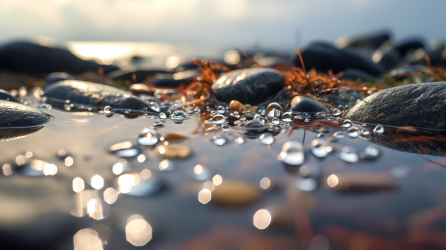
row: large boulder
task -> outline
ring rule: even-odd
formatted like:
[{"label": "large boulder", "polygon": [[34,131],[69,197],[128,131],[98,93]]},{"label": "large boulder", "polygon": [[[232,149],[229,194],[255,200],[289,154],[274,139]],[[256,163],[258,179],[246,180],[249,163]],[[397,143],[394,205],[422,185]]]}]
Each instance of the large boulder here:
[{"label": "large boulder", "polygon": [[381,124],[395,126],[409,126],[436,129],[442,129],[446,128],[446,82],[436,82],[430,83],[413,84],[386,89],[373,94],[357,104],[344,114],[344,118],[364,123]]}]

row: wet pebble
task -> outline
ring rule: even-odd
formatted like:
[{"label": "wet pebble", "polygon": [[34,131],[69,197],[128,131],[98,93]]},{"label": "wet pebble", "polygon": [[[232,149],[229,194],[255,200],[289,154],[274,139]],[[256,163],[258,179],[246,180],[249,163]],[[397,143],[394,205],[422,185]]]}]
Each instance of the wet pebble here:
[{"label": "wet pebble", "polygon": [[327,179],[327,184],[335,190],[340,191],[368,191],[379,190],[392,189],[397,187],[397,184],[394,180],[384,176],[382,174],[364,173],[341,173],[330,175]]},{"label": "wet pebble", "polygon": [[297,96],[292,99],[291,104],[291,108],[293,112],[300,112],[315,113],[322,112],[329,113],[329,111],[328,107],[315,100],[312,98],[304,96]]},{"label": "wet pebble", "polygon": [[247,182],[231,180],[224,180],[222,184],[216,187],[212,194],[212,202],[222,206],[236,207],[245,206],[250,204],[260,199],[261,195],[260,191],[256,187],[251,184]]},{"label": "wet pebble", "polygon": [[4,90],[0,89],[0,100],[4,100],[18,103],[21,103],[20,100],[13,96],[8,92]]},{"label": "wet pebble", "polygon": [[20,103],[12,102],[10,101],[0,100],[0,128],[26,127],[33,127],[42,126],[50,121],[50,116],[44,113],[39,110],[29,106],[24,105]]},{"label": "wet pebble", "polygon": [[188,157],[192,152],[190,148],[188,146],[179,144],[171,144],[167,145],[164,145],[158,146],[157,150],[160,155],[161,156],[165,158],[172,159],[179,159]]},{"label": "wet pebble", "polygon": [[224,102],[229,103],[233,100],[236,100],[242,103],[248,103],[254,105],[265,101],[270,97],[276,95],[284,86],[284,80],[281,74],[277,71],[272,69],[254,68],[248,68],[246,69],[241,69],[222,74],[213,84],[212,88],[217,90],[217,99]]},{"label": "wet pebble", "polygon": [[360,122],[375,124],[379,124],[395,126],[407,126],[440,129],[446,128],[446,108],[444,100],[446,93],[446,82],[433,82],[431,83],[411,84],[385,89],[369,96],[349,110],[344,116],[344,118]]}]

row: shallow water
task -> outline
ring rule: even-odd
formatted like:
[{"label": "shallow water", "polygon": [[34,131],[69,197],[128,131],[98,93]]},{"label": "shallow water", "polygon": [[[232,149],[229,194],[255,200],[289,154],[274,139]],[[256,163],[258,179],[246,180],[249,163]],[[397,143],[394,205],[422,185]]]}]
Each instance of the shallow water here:
[{"label": "shallow water", "polygon": [[[110,117],[91,112],[68,112],[54,109],[43,111],[56,117],[42,129],[24,138],[0,142],[2,153],[0,157],[3,172],[0,183],[0,199],[3,206],[0,212],[0,237],[4,245],[16,248],[73,249],[74,236],[100,239],[105,249],[134,249],[137,244],[156,249],[346,249],[353,248],[406,249],[414,245],[432,248],[442,248],[446,231],[446,215],[443,208],[446,201],[441,189],[445,187],[446,169],[425,159],[446,165],[445,157],[416,154],[398,151],[373,144],[359,137],[352,139],[340,125],[316,123],[314,117],[308,124],[296,119],[291,127],[274,132],[246,135],[242,126],[234,126],[231,131],[222,131],[202,121],[208,116],[190,115],[181,125],[168,121],[155,129],[162,137],[172,132],[188,137],[176,143],[189,146],[193,153],[187,158],[167,161],[157,153],[156,146],[144,146],[135,158],[127,158],[126,172],[139,179],[139,192],[119,194],[115,203],[113,190],[124,190],[125,182],[118,180],[114,166],[122,158],[110,153],[110,146],[127,141],[139,149],[137,142],[139,131],[154,125],[156,119],[145,117],[129,119],[117,114]],[[245,206],[237,207],[221,206],[203,193],[204,180],[215,176],[220,175],[223,183],[233,180],[241,180],[252,184],[261,194],[260,199]],[[302,142],[305,148],[305,167],[286,165],[277,159],[286,141]],[[12,167],[23,161],[27,162],[32,158],[48,162],[38,176],[32,176],[22,167]],[[415,140],[415,144],[434,145],[443,148],[442,142],[435,142],[435,138],[442,138],[442,132],[419,130],[412,136],[430,134],[430,139]],[[316,139],[326,141],[331,150],[325,158],[318,158],[311,151],[311,144]],[[355,163],[348,163],[339,158],[344,146],[351,146],[360,159]],[[361,182],[341,186],[342,175],[346,173],[357,173],[351,179]],[[379,150],[379,155],[365,160],[364,151],[370,145]],[[253,216],[261,209],[266,209],[273,219],[270,224],[264,211],[257,214],[267,222],[253,221]],[[197,178],[194,173],[197,164],[210,173],[203,178]],[[219,147],[211,139],[216,135],[223,135],[228,141]],[[274,134],[274,142],[261,143],[266,134]],[[331,136],[338,131],[345,131],[345,137],[336,140]],[[386,127],[384,134],[402,134],[393,128]],[[83,235],[79,230],[90,228],[97,233]],[[80,241],[95,247],[96,241],[85,239]],[[235,138],[244,137],[244,144],[235,143]],[[208,181],[205,187],[210,190],[215,187]],[[149,224],[154,235],[151,236],[145,221]],[[80,184],[78,177],[84,181],[84,190]],[[303,178],[306,173],[314,178]],[[375,126],[369,125],[368,130],[372,131]],[[84,249],[78,244],[76,249]]]}]

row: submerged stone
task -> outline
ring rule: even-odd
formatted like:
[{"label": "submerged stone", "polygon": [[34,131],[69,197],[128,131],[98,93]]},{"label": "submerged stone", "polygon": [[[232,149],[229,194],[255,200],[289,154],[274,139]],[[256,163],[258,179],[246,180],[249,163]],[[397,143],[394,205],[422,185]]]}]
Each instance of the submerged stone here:
[{"label": "submerged stone", "polygon": [[35,108],[18,103],[4,100],[0,100],[0,129],[6,128],[21,127],[36,127],[41,126],[45,124],[50,120],[50,116],[46,114]]},{"label": "submerged stone", "polygon": [[429,128],[438,129],[442,129],[446,128],[446,82],[437,82],[433,83],[428,83],[414,84],[396,87],[383,90],[371,95],[360,102],[344,114],[344,118],[364,123],[379,124],[397,126],[408,126]]},{"label": "submerged stone", "polygon": [[291,109],[295,112],[304,112],[311,113],[324,112],[329,113],[330,111],[328,107],[317,101],[312,98],[303,96],[297,96],[292,99],[291,104]]},{"label": "submerged stone", "polygon": [[[102,84],[82,81],[68,80],[64,81],[61,81],[46,87],[44,96],[46,96],[49,103],[55,107],[63,109],[66,103],[76,105],[78,104],[87,105],[101,109],[107,106],[109,106],[115,110],[120,109],[143,110],[149,107],[150,104],[134,96],[128,92],[114,87]],[[154,109],[153,112],[157,112]]]},{"label": "submerged stone", "polygon": [[212,193],[212,202],[222,206],[236,207],[245,206],[250,204],[256,201],[261,198],[261,194],[258,189],[251,184],[247,182],[229,180],[225,180],[222,184],[215,188],[215,189]]},{"label": "submerged stone", "polygon": [[277,94],[281,90],[283,89],[284,84],[284,80],[281,74],[277,71],[272,69],[256,68],[250,68],[237,70],[222,74],[211,87],[217,91],[217,99],[224,102],[229,103],[233,100],[236,100],[242,103],[255,105],[265,101],[269,98]]},{"label": "submerged stone", "polygon": [[4,90],[0,90],[0,100],[4,100],[18,103],[21,103],[20,100],[13,96],[8,92]]}]

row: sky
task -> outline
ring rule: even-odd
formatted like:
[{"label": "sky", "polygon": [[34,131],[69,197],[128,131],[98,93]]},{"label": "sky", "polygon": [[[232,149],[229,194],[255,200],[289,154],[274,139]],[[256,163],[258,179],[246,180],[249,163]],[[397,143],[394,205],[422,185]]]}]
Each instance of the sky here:
[{"label": "sky", "polygon": [[128,41],[161,42],[179,44],[210,45],[226,47],[248,47],[258,43],[259,47],[282,49],[293,49],[298,46],[302,46],[316,40],[333,41],[343,35],[359,34],[386,29],[392,30],[395,41],[418,35],[423,37],[429,42],[436,40],[446,40],[446,29],[443,15],[446,8],[446,1],[440,0],[313,0],[309,1],[289,0],[148,0],[0,0],[0,41],[22,38],[42,36],[61,41]]}]

